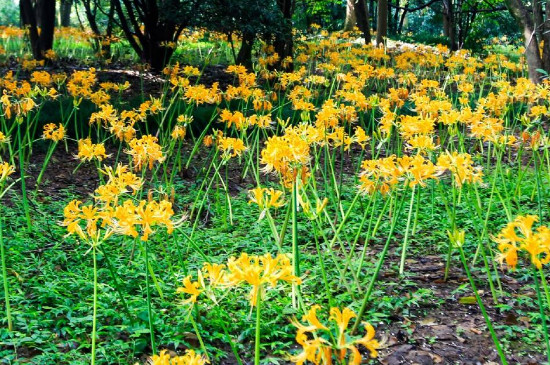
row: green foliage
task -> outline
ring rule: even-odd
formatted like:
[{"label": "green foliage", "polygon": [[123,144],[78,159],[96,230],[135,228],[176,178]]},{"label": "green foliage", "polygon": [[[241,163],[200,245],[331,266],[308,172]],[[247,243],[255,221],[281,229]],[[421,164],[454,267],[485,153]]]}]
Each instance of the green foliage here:
[{"label": "green foliage", "polygon": [[19,9],[17,3],[13,0],[4,0],[0,2],[0,25],[15,25],[19,24]]}]

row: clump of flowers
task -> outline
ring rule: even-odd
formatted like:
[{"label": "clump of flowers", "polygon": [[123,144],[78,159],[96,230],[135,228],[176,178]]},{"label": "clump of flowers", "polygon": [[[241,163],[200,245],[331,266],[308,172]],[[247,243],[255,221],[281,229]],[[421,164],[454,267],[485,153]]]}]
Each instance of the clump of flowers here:
[{"label": "clump of flowers", "polygon": [[115,233],[133,237],[141,236],[141,240],[147,241],[155,226],[164,226],[169,234],[173,231],[174,225],[172,218],[174,214],[171,202],[164,200],[156,201],[152,199],[140,201],[136,204],[133,200],[128,199],[119,204],[119,199],[123,194],[131,192],[135,193],[142,188],[142,180],[130,171],[127,166],[119,164],[115,169],[109,167],[101,171],[108,176],[108,181],[97,188],[94,195],[96,203],[85,205],[79,200],[73,200],[64,208],[64,219],[61,225],[66,226],[69,234],[75,234],[92,245],[100,243]]},{"label": "clump of flowers", "polygon": [[91,161],[92,159],[96,159],[99,161],[101,161],[109,156],[106,154],[105,145],[101,143],[97,144],[93,144],[90,138],[80,139],[78,142],[78,153],[77,157],[83,161]]},{"label": "clump of flowers", "polygon": [[398,157],[392,154],[391,156],[374,160],[365,160],[362,164],[363,171],[360,174],[360,190],[366,193],[371,194],[377,191],[386,194],[395,186],[402,181],[408,186],[413,187],[417,185],[425,186],[428,179],[437,179],[441,172],[437,168],[430,160],[425,158],[421,155]]},{"label": "clump of flowers", "polygon": [[101,170],[102,173],[108,177],[108,181],[104,184],[99,186],[95,191],[95,199],[107,205],[117,204],[119,196],[130,191],[134,194],[141,189],[143,183],[142,179],[135,175],[134,173],[130,172],[128,166],[118,164],[116,168],[110,167],[106,167],[105,170]]},{"label": "clump of flowers", "polygon": [[217,139],[217,149],[221,152],[221,156],[223,160],[227,160],[233,157],[241,156],[247,149],[242,139],[237,138],[227,137],[222,136]]},{"label": "clump of flowers", "polygon": [[61,140],[65,137],[65,129],[63,125],[61,124],[57,125],[53,123],[49,123],[44,126],[43,134],[43,138],[57,142]]},{"label": "clump of flowers", "polygon": [[159,355],[154,355],[151,357],[152,365],[204,365],[209,363],[206,358],[196,353],[192,350],[186,350],[185,354],[180,356],[176,356],[172,357],[166,350],[162,350]]},{"label": "clump of flowers", "polygon": [[12,174],[15,172],[15,167],[6,162],[2,162],[1,164],[0,162],[0,183],[4,183],[7,178]]},{"label": "clump of flowers", "polygon": [[496,259],[501,262],[506,261],[507,265],[514,269],[516,268],[518,261],[518,252],[524,251],[528,253],[532,264],[539,269],[550,262],[550,228],[546,226],[540,226],[535,230],[533,230],[533,224],[539,220],[539,217],[535,215],[529,215],[525,216],[519,216],[513,221],[508,223],[493,240],[498,244],[498,249],[500,252]]},{"label": "clump of flowers", "polygon": [[125,152],[132,156],[132,160],[135,170],[140,170],[143,166],[147,166],[151,170],[155,162],[161,163],[165,160],[165,156],[163,155],[162,148],[158,143],[157,137],[150,135],[146,135],[139,139],[132,139],[129,143],[129,149]]},{"label": "clump of flowers", "polygon": [[284,199],[283,192],[272,188],[266,188],[258,187],[249,191],[249,204],[256,204],[260,209],[263,212],[271,208],[277,208],[281,207],[285,204]]},{"label": "clump of flowers", "polygon": [[261,163],[265,165],[263,171],[268,172],[275,171],[279,173],[284,184],[288,187],[299,178],[305,180],[309,173],[308,164],[310,160],[310,144],[306,135],[305,137],[298,128],[287,128],[283,136],[276,136],[270,137],[266,143],[265,147],[261,152]]},{"label": "clump of flowers", "polygon": [[323,324],[318,318],[316,313],[321,307],[315,304],[301,319],[308,323],[304,324],[295,319],[291,322],[297,327],[296,341],[302,348],[302,352],[290,357],[291,362],[301,365],[310,362],[317,365],[325,365],[332,364],[334,359],[341,362],[350,356],[348,364],[353,364],[358,365],[362,363],[363,357],[359,350],[359,345],[367,349],[371,357],[377,357],[377,350],[380,346],[378,341],[375,338],[375,331],[372,325],[368,323],[364,323],[365,333],[363,337],[353,337],[348,328],[350,320],[356,317],[356,313],[347,307],[342,310],[336,307],[330,308],[329,324]]},{"label": "clump of flowers", "polygon": [[198,297],[202,292],[206,291],[210,292],[214,289],[225,288],[236,288],[245,285],[249,285],[252,287],[249,293],[250,305],[254,307],[257,303],[258,294],[267,286],[275,288],[279,282],[286,282],[296,284],[300,284],[302,280],[292,274],[292,267],[288,255],[280,254],[273,258],[269,253],[261,256],[249,255],[243,252],[239,258],[230,257],[225,265],[213,264],[205,263],[202,269],[198,274],[199,280],[194,282],[190,276],[185,277],[183,281],[183,287],[178,288],[178,292],[191,295],[185,302],[190,303],[195,303]]},{"label": "clump of flowers", "polygon": [[453,181],[456,186],[460,188],[465,183],[481,183],[483,174],[480,166],[474,166],[470,153],[459,153],[455,151],[451,153],[447,151],[440,155],[437,162],[438,167],[442,170],[449,170],[453,177]]}]

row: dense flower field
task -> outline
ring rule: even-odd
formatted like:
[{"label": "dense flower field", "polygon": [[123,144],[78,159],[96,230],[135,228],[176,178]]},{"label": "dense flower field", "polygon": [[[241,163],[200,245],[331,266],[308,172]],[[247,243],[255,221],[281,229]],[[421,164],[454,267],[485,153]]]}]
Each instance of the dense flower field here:
[{"label": "dense flower field", "polygon": [[[360,364],[392,352],[391,323],[403,321],[405,307],[429,307],[436,298],[429,293],[420,302],[392,301],[394,297],[418,299],[414,286],[407,287],[413,264],[427,255],[435,258],[437,280],[456,289],[453,306],[471,306],[484,323],[477,323],[492,354],[479,361],[540,363],[550,358],[548,264],[550,260],[550,158],[548,129],[550,81],[535,85],[528,80],[520,50],[477,58],[465,50],[452,53],[444,47],[394,45],[385,49],[357,44],[352,33],[299,34],[293,72],[271,71],[278,57],[269,46],[263,46],[253,70],[233,65],[225,67],[228,83],[202,82],[207,70],[175,62],[164,70],[154,92],[144,87],[149,73],[141,69],[133,80],[102,81],[107,64],[64,70],[21,58],[0,68],[1,231],[4,324],[0,337],[2,363],[128,363],[148,361],[154,364],[261,363]],[[86,194],[68,184],[52,195],[49,186],[60,184],[56,168],[73,160],[72,175],[86,178]],[[15,49],[22,35],[13,28],[2,28],[1,49]],[[85,37],[70,33],[65,42],[85,42]],[[387,293],[394,286],[404,285],[408,293]],[[48,55],[54,60],[68,56],[61,53]]]}]

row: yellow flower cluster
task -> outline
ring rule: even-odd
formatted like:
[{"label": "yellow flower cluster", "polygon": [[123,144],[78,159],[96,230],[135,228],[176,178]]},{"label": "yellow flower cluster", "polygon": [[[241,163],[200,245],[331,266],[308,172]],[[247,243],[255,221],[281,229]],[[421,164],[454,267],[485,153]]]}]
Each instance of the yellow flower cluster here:
[{"label": "yellow flower cluster", "polygon": [[15,172],[15,167],[6,162],[2,162],[1,164],[0,162],[0,183],[3,183],[9,176]]},{"label": "yellow flower cluster", "polygon": [[414,187],[416,185],[425,186],[428,179],[437,179],[441,173],[432,162],[421,155],[399,157],[392,155],[388,157],[375,160],[365,160],[362,164],[363,171],[360,174],[360,190],[366,193],[371,194],[377,190],[384,194],[388,193],[390,189],[403,180],[406,186]]},{"label": "yellow flower cluster", "polygon": [[234,288],[239,287],[245,284],[252,286],[249,296],[251,306],[256,306],[259,292],[269,285],[274,289],[279,282],[286,282],[296,284],[300,284],[302,280],[292,274],[292,267],[288,255],[280,254],[273,258],[269,253],[262,256],[250,256],[243,252],[239,258],[230,257],[225,265],[205,263],[202,269],[198,274],[199,281],[192,282],[191,276],[185,277],[183,281],[183,287],[178,288],[178,292],[190,295],[185,301],[187,303],[195,303],[199,295],[203,292],[218,288]]},{"label": "yellow flower cluster", "polygon": [[266,188],[258,187],[249,191],[249,204],[253,203],[257,205],[261,211],[272,208],[277,208],[281,207],[285,204],[283,194],[283,192],[272,188]]},{"label": "yellow flower cluster", "polygon": [[138,229],[141,229],[141,240],[146,241],[153,232],[152,226],[161,225],[166,227],[169,234],[172,232],[174,226],[171,218],[174,214],[171,203],[165,200],[159,202],[141,200],[137,206],[132,200],[126,200],[120,205],[115,206],[107,205],[91,205],[81,206],[82,202],[78,200],[73,200],[64,208],[64,219],[62,225],[67,227],[69,235],[76,234],[82,239],[92,244],[97,244],[107,239],[114,233],[130,236],[136,238],[139,234]]},{"label": "yellow flower cluster", "polygon": [[428,179],[439,179],[446,171],[450,171],[455,185],[460,188],[464,183],[481,183],[483,174],[480,166],[474,166],[471,156],[466,153],[451,152],[446,151],[438,157],[437,164],[433,164],[430,160],[420,155],[398,157],[395,155],[375,160],[365,160],[362,164],[362,171],[359,176],[360,178],[360,190],[366,193],[371,194],[377,191],[385,194],[402,181],[408,186],[413,187],[417,185],[425,186]]},{"label": "yellow flower cluster", "polygon": [[459,153],[455,151],[452,153],[446,151],[438,157],[437,165],[442,170],[449,170],[452,174],[454,184],[460,188],[465,183],[481,183],[483,174],[480,166],[474,166],[471,155],[464,153]]},{"label": "yellow flower cluster", "polygon": [[143,183],[142,179],[137,176],[129,170],[128,166],[118,164],[115,170],[110,166],[100,171],[109,178],[106,183],[100,186],[95,190],[95,194],[94,196],[95,200],[101,202],[106,205],[117,204],[119,196],[120,196],[131,191],[134,194],[141,190]]},{"label": "yellow flower cluster", "polygon": [[186,350],[185,354],[181,356],[171,356],[166,350],[162,350],[159,355],[154,355],[151,357],[152,365],[204,365],[210,363],[204,357],[197,354],[192,350]]},{"label": "yellow flower cluster", "polygon": [[247,149],[242,139],[229,137],[221,136],[217,138],[217,149],[221,152],[221,156],[223,160],[227,160],[232,157],[241,156]]},{"label": "yellow flower cluster", "polygon": [[550,228],[546,226],[540,226],[533,232],[533,224],[539,220],[538,216],[534,215],[529,215],[525,216],[519,216],[513,221],[508,223],[493,240],[498,244],[498,249],[500,252],[496,259],[501,262],[506,261],[507,265],[514,269],[516,268],[518,261],[518,252],[521,251],[528,253],[532,264],[539,269],[544,265],[550,262]]},{"label": "yellow flower cluster", "polygon": [[147,201],[143,200],[136,203],[129,199],[119,205],[119,197],[130,192],[135,193],[141,189],[143,181],[131,172],[127,166],[119,164],[115,169],[108,167],[102,171],[108,178],[107,182],[96,189],[94,196],[96,203],[83,206],[81,201],[73,200],[65,208],[63,226],[67,227],[68,234],[76,234],[82,239],[93,244],[97,244],[108,238],[114,233],[135,237],[141,234],[141,239],[147,241],[150,235],[154,232],[152,226],[165,226],[169,234],[175,226],[171,219],[174,214],[171,203],[167,200],[155,201],[151,199]]},{"label": "yellow flower cluster", "polygon": [[265,165],[263,170],[266,172],[276,171],[280,176],[285,186],[289,187],[300,176],[302,181],[306,179],[309,171],[308,166],[310,158],[310,144],[307,137],[300,132],[299,127],[292,128],[288,127],[283,136],[271,136],[265,144],[265,148],[261,152],[261,163]]},{"label": "yellow flower cluster", "polygon": [[158,143],[158,138],[151,135],[145,135],[138,139],[132,139],[129,143],[129,149],[125,151],[127,154],[131,155],[134,169],[139,170],[146,166],[150,169],[152,169],[155,162],[161,163],[165,160],[165,156],[163,155],[162,148]]},{"label": "yellow flower cluster", "polygon": [[108,156],[106,152],[104,144],[101,143],[97,144],[93,144],[90,138],[80,139],[78,142],[78,153],[77,157],[83,161],[90,161],[95,158],[99,161],[107,158]]},{"label": "yellow flower cluster", "polygon": [[379,344],[375,338],[375,331],[372,325],[368,323],[364,323],[365,335],[359,338],[353,338],[348,330],[350,320],[356,317],[355,313],[347,307],[342,310],[336,307],[330,308],[330,314],[329,321],[336,325],[336,336],[333,335],[328,325],[321,323],[317,316],[316,312],[320,309],[320,305],[315,305],[303,316],[302,321],[307,321],[307,324],[302,324],[294,318],[293,323],[298,329],[296,337],[297,343],[302,347],[302,351],[295,356],[291,356],[290,360],[296,364],[300,365],[310,362],[316,365],[327,365],[332,364],[334,359],[340,362],[345,361],[349,353],[351,355],[347,363],[357,365],[361,364],[363,359],[361,354],[358,349],[358,346],[364,346],[369,352],[371,357],[377,357],[377,351]]},{"label": "yellow flower cluster", "polygon": [[59,142],[61,140],[65,137],[65,129],[63,125],[61,124],[57,125],[53,123],[49,123],[44,126],[43,134],[43,138],[46,139],[51,140],[55,142]]}]

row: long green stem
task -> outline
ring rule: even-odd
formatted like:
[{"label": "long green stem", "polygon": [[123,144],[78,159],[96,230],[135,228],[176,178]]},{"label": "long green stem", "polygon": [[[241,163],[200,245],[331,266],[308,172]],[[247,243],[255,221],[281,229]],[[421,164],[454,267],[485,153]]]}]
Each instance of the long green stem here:
[{"label": "long green stem", "polygon": [[97,276],[97,266],[96,249],[95,244],[92,248],[93,264],[93,306],[92,332],[92,337],[91,364],[94,365],[96,357],[96,342],[97,320],[97,281],[98,283]]},{"label": "long green stem", "polygon": [[22,144],[21,133],[20,127],[17,132],[20,146],[19,147],[19,164],[21,179],[21,190],[22,200],[27,226],[28,231],[31,231],[32,227],[32,224],[30,215],[30,211],[28,202],[28,198],[26,189],[25,174],[25,156]]},{"label": "long green stem", "polygon": [[403,275],[404,271],[404,267],[406,255],[406,253],[408,245],[409,231],[412,216],[415,194],[415,192],[416,184],[412,189],[410,202],[408,214],[406,227],[401,256],[399,272],[400,275]]},{"label": "long green stem", "polygon": [[536,267],[533,266],[533,277],[535,284],[535,286],[539,308],[541,319],[543,330],[543,336],[545,341],[547,352],[547,360],[550,365],[550,342],[545,312],[540,286],[537,276],[537,272]]},{"label": "long green stem", "polygon": [[8,330],[11,331],[13,330],[10,302],[9,285],[7,277],[7,272],[5,256],[5,252],[3,236],[3,217],[0,217],[0,247],[2,266],[3,284],[4,288],[4,292],[6,307],[6,315],[8,323]]},{"label": "long green stem", "polygon": [[260,355],[261,333],[261,328],[260,330],[261,319],[260,315],[261,311],[262,297],[261,299],[262,292],[261,294],[262,288],[260,284],[257,295],[256,306],[256,317],[255,340],[255,350],[254,365],[260,365]]},{"label": "long green stem", "polygon": [[[193,327],[198,340],[201,347],[207,359],[209,359],[207,351],[203,340],[198,329],[197,323],[193,317],[193,315],[192,311],[190,311],[189,316],[190,321]],[[199,314],[198,307],[196,306],[194,307],[196,314],[197,312],[197,317]]]},{"label": "long green stem", "polygon": [[145,248],[145,264],[146,268],[145,272],[146,276],[146,289],[147,301],[148,317],[149,327],[151,342],[152,353],[154,354],[156,353],[155,338],[154,334],[153,315],[151,303],[151,299],[149,279],[149,274],[148,270],[149,266],[148,251],[148,243],[146,240],[144,244]]},{"label": "long green stem", "polygon": [[477,302],[479,307],[486,322],[487,326],[489,330],[499,356],[503,365],[508,365],[506,357],[503,351],[497,336],[495,332],[490,319],[487,313],[484,305],[478,293],[478,291],[473,278],[469,269],[467,261],[461,244],[458,247],[459,249],[461,260],[468,278]]},{"label": "long green stem", "polygon": [[44,161],[40,172],[36,181],[35,187],[35,191],[38,191],[40,185],[43,177],[43,175],[52,156],[56,146],[57,146],[57,142],[55,142],[49,149],[46,156]]},{"label": "long green stem", "polygon": [[[293,267],[293,273],[296,277],[300,277],[300,258],[298,246],[298,225],[297,221],[298,201],[298,196],[297,198],[298,190],[298,179],[293,183],[292,194],[292,245]],[[296,291],[299,290],[297,285],[293,283],[292,287],[293,297],[293,305],[296,309]]]},{"label": "long green stem", "polygon": [[[369,302],[370,296],[372,292],[379,273],[385,260],[391,241],[393,233],[401,211],[403,203],[399,208],[394,211],[394,215],[390,229],[390,230],[387,236],[386,242],[382,251],[379,255],[379,259],[374,272],[368,285],[367,290],[364,296],[362,304],[353,327],[351,331],[351,334],[355,333],[364,315]],[[391,200],[395,199],[392,195]],[[395,203],[394,208],[398,205]],[[390,202],[391,207],[392,202]]]}]

